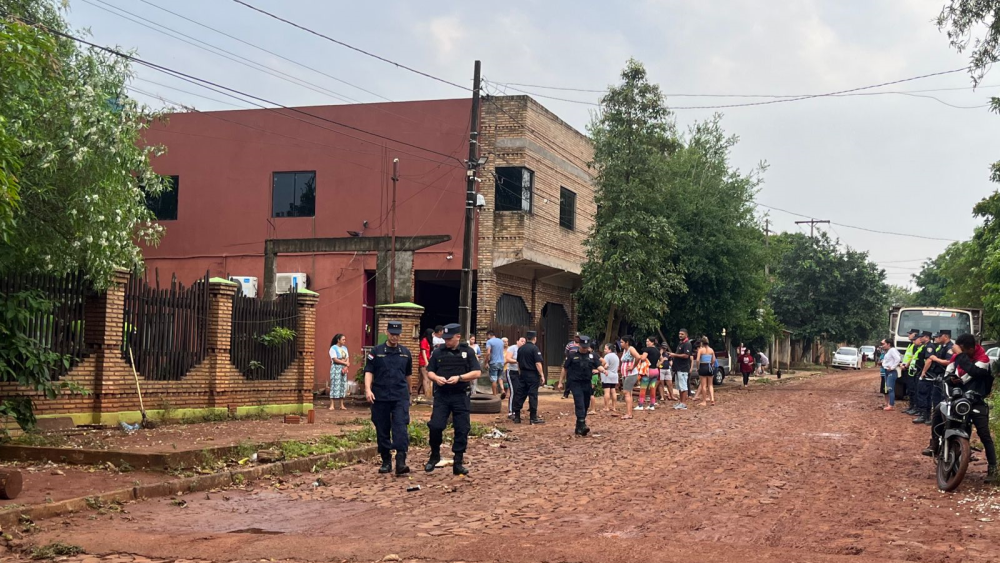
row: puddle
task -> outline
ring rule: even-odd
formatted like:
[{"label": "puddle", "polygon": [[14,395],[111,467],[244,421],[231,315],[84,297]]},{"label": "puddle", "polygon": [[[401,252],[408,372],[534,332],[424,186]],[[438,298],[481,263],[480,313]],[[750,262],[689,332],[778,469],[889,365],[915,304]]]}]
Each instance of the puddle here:
[{"label": "puddle", "polygon": [[251,534],[274,535],[282,534],[285,532],[278,531],[266,530],[259,528],[246,528],[237,530],[230,531],[226,533],[244,533]]}]

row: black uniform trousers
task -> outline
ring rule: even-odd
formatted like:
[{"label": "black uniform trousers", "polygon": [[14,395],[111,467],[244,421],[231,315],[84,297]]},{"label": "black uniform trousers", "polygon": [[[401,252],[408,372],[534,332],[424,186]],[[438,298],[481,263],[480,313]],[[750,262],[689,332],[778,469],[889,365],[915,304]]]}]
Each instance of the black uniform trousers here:
[{"label": "black uniform trousers", "polygon": [[371,419],[376,430],[378,451],[380,455],[387,455],[393,450],[404,455],[408,450],[409,441],[408,434],[408,425],[410,421],[409,412],[409,400],[402,400],[374,401],[371,406]]},{"label": "black uniform trousers", "polygon": [[[995,446],[989,427],[990,410],[988,404],[980,399],[972,404],[973,409],[969,416],[979,438],[982,443],[988,466],[993,467],[997,465],[997,460]],[[938,448],[938,442],[944,428],[944,419],[939,409],[935,408],[932,419],[932,430],[930,448],[936,452]]]},{"label": "black uniform trousers", "polygon": [[526,398],[529,400],[529,406],[530,414],[532,418],[536,417],[538,404],[538,392],[541,379],[539,373],[522,371],[519,375],[517,391],[513,407],[513,413],[518,416],[523,407]]},{"label": "black uniform trousers", "polygon": [[928,379],[918,379],[916,387],[916,407],[919,414],[925,415],[929,415],[932,407],[931,400],[931,396],[934,386],[934,382]]},{"label": "black uniform trousers", "polygon": [[591,402],[593,395],[593,387],[591,381],[572,380],[567,382],[567,390],[573,395],[576,418],[578,422],[584,421],[590,408]]},{"label": "black uniform trousers", "polygon": [[463,392],[457,392],[446,393],[438,390],[434,394],[434,399],[431,417],[428,423],[429,433],[429,443],[433,454],[439,454],[441,445],[443,441],[443,433],[447,426],[449,415],[452,419],[454,429],[453,454],[463,454],[467,448],[468,438],[471,427],[470,408],[470,400],[469,395]]}]

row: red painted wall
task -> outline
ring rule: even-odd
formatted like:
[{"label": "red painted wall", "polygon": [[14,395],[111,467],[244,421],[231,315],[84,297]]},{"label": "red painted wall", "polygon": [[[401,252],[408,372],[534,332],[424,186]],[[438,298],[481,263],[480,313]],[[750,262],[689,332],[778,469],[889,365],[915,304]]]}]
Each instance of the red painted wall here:
[{"label": "red painted wall", "polygon": [[[176,114],[147,131],[148,142],[165,146],[168,153],[153,160],[159,174],[179,176],[178,219],[163,222],[167,232],[157,247],[144,249],[150,277],[159,268],[161,283],[174,274],[185,284],[209,272],[212,276],[239,275],[256,276],[263,290],[263,241],[270,238],[344,237],[349,230],[361,232],[363,219],[370,223],[365,236],[389,235],[392,158],[400,159],[400,179],[397,190],[397,236],[449,234],[452,241],[417,252],[415,270],[461,269],[465,178],[464,168],[455,160],[287,110],[243,110]],[[326,386],[329,370],[328,343],[336,332],[346,333],[351,354],[359,353],[363,327],[364,269],[375,270],[375,257],[350,254],[280,255],[278,272],[305,272],[309,277],[309,288],[321,294],[317,312],[316,373],[317,389]],[[299,108],[314,115],[465,160],[468,150],[469,99]],[[316,171],[316,212],[313,218],[271,218],[272,172]]]}]

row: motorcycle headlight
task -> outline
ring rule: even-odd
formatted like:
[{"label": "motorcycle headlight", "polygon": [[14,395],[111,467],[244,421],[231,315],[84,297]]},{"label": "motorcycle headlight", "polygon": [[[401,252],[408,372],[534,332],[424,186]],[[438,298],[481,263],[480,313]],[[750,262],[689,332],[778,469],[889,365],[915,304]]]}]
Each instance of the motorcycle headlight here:
[{"label": "motorcycle headlight", "polygon": [[957,415],[962,416],[966,416],[971,412],[972,408],[972,403],[965,399],[960,399],[954,403],[954,410]]}]

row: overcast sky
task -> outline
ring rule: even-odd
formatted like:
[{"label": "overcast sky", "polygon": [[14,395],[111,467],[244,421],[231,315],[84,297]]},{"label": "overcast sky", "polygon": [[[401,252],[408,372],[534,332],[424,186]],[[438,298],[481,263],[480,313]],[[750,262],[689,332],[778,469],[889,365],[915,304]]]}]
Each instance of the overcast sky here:
[{"label": "overcast sky", "polygon": [[[766,0],[750,1],[654,0],[614,3],[592,1],[418,2],[390,1],[356,2],[246,0],[252,4],[357,47],[463,85],[471,84],[473,59],[481,59],[490,91],[503,91],[505,83],[601,90],[614,81],[630,56],[643,62],[674,108],[766,101],[773,98],[686,97],[679,94],[793,95],[827,93],[960,68],[967,64],[932,23],[944,0]],[[835,223],[821,228],[851,247],[866,250],[887,269],[890,282],[906,284],[923,259],[937,255],[948,242],[865,232],[849,226],[951,239],[967,239],[973,230],[972,205],[996,188],[988,180],[990,162],[1000,159],[1000,118],[982,107],[991,95],[1000,95],[1000,71],[995,71],[975,92],[966,73],[954,73],[866,91],[905,91],[911,94],[833,97],[727,109],[676,109],[676,120],[681,128],[721,110],[725,130],[742,138],[733,156],[734,164],[747,171],[763,160],[770,164],[757,202]],[[269,18],[229,0],[71,0],[70,24],[90,29],[97,43],[134,48],[142,58],[288,105],[339,103],[329,92],[358,101],[401,100],[464,97],[463,90],[401,70]],[[120,8],[309,82],[314,90],[270,76],[120,18],[86,2]],[[233,107],[138,80],[133,86],[203,110]],[[536,98],[581,131],[589,121],[593,106]],[[155,4],[338,78],[344,83],[315,73],[157,9]],[[233,101],[139,66],[139,77],[229,102]],[[549,96],[596,102],[600,94],[515,86]],[[793,223],[804,218],[772,209],[769,213],[776,230],[809,230]],[[156,107],[163,102],[136,93],[136,97]]]}]

